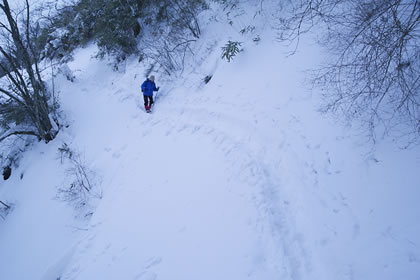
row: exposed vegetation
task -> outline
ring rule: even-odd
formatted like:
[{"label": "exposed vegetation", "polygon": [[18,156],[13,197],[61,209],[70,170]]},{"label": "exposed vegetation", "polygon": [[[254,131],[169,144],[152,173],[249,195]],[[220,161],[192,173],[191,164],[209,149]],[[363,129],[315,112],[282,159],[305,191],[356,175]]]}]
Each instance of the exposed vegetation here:
[{"label": "exposed vegetation", "polygon": [[301,35],[310,31],[316,26],[321,26],[327,32],[322,41],[329,49],[334,59],[317,72],[314,83],[324,89],[325,104],[322,111],[337,113],[346,117],[348,121],[360,120],[374,141],[377,131],[382,131],[382,134],[397,134],[410,137],[414,141],[419,140],[420,132],[420,2],[416,0],[392,0],[382,1],[370,0],[366,1],[358,0],[307,0],[295,2],[291,1],[284,8],[279,27],[281,39],[298,40]]},{"label": "exposed vegetation", "polygon": [[[69,6],[63,7],[45,23],[39,45],[44,46],[44,57],[64,59],[77,47],[86,45],[88,42],[95,41],[99,48],[98,57],[109,55],[115,57],[117,63],[126,59],[127,56],[135,54],[153,60],[170,72],[179,70],[177,58],[178,53],[185,51],[189,44],[199,37],[201,32],[197,17],[198,13],[207,7],[204,0],[187,1],[183,0],[157,0],[153,1],[147,0],[143,1],[137,0],[109,0],[105,1],[95,0],[80,0]],[[156,53],[160,53],[159,57]]]},{"label": "exposed vegetation", "polygon": [[1,33],[0,38],[0,52],[3,58],[0,62],[0,67],[6,75],[0,81],[0,125],[3,130],[0,136],[0,142],[9,137],[19,135],[29,135],[34,136],[41,140],[48,142],[55,138],[57,132],[50,117],[53,112],[56,108],[52,97],[42,80],[39,65],[40,58],[38,50],[32,39],[34,35],[31,25],[30,8],[28,0],[25,3],[25,7],[20,11],[12,11],[7,0],[3,0],[0,9],[2,20],[0,24]]},{"label": "exposed vegetation", "polygon": [[229,62],[241,51],[240,46],[243,44],[240,42],[234,41],[230,41],[230,39],[227,44],[223,47],[222,48],[222,58],[226,59]]},{"label": "exposed vegetation", "polygon": [[82,208],[89,205],[92,198],[101,199],[102,195],[98,185],[95,181],[95,173],[89,168],[81,154],[72,150],[65,142],[58,150],[61,160],[61,164],[66,162],[69,166],[67,173],[69,184],[65,183],[62,187],[59,188],[58,198],[69,203],[76,208]]}]

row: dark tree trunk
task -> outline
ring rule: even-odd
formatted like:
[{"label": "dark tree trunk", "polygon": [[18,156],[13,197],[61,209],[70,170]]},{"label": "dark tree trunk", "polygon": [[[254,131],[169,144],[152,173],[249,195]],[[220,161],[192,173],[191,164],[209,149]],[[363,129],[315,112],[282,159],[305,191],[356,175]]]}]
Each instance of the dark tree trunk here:
[{"label": "dark tree trunk", "polygon": [[[7,19],[8,26],[2,23],[1,26],[3,30],[7,31],[11,37],[15,48],[16,55],[9,55],[4,49],[0,47],[0,52],[4,55],[11,66],[13,74],[19,79],[10,79],[14,75],[9,72],[8,76],[12,83],[17,88],[17,92],[6,94],[7,89],[0,91],[8,96],[13,95],[15,100],[21,101],[26,110],[27,114],[33,125],[39,138],[47,142],[51,141],[55,136],[56,132],[53,130],[53,126],[49,117],[50,111],[45,87],[40,75],[36,55],[31,45],[30,38],[30,28],[29,24],[30,20],[29,1],[26,0],[26,26],[23,35],[19,30],[17,22],[12,14],[9,4],[7,0],[2,0],[3,4],[0,4],[0,8],[4,13]],[[19,73],[20,67],[23,67],[27,74],[29,79],[30,89],[28,83]],[[24,35],[26,38],[26,46],[23,40]]]}]

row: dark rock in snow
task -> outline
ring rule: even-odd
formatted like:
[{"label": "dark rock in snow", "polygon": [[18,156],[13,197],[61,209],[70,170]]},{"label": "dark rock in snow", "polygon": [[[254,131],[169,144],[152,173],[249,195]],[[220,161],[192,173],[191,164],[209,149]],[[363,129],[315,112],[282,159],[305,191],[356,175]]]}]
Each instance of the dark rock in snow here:
[{"label": "dark rock in snow", "polygon": [[4,180],[7,180],[11,175],[11,167],[9,166],[7,166],[3,168],[3,176]]},{"label": "dark rock in snow", "polygon": [[205,84],[210,83],[208,82],[212,79],[212,75],[207,75],[204,79]]}]

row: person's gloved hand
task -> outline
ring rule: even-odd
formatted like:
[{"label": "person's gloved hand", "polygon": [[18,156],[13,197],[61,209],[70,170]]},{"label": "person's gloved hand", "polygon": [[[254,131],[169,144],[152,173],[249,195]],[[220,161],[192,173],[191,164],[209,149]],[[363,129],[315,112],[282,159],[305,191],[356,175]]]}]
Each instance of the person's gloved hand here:
[{"label": "person's gloved hand", "polygon": [[157,91],[159,91],[160,87],[157,87]]}]

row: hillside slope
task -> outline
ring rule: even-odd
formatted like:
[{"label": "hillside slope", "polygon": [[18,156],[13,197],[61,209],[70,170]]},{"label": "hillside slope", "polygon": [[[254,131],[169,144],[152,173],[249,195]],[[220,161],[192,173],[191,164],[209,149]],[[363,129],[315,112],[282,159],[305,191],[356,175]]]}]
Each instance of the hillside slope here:
[{"label": "hillside slope", "polygon": [[[15,209],[0,225],[0,250],[9,253],[0,255],[0,272],[8,279],[246,279],[416,279],[420,273],[420,243],[418,170],[420,166],[419,149],[401,150],[396,143],[380,143],[372,150],[351,128],[347,130],[318,114],[319,99],[316,92],[310,94],[303,83],[305,70],[316,65],[322,57],[319,49],[310,40],[302,41],[296,56],[285,56],[288,49],[275,40],[276,34],[270,27],[269,9],[255,18],[251,8],[236,12],[231,27],[224,12],[206,14],[202,39],[195,44],[195,56],[187,59],[184,73],[175,78],[157,74],[158,100],[152,114],[145,114],[139,88],[144,79],[145,68],[132,57],[118,73],[106,62],[92,58],[97,48],[93,46],[78,50],[69,66],[77,78],[73,83],[60,76],[56,81],[69,125],[50,145],[37,144],[25,158],[10,180],[0,184],[0,196],[15,202]],[[95,181],[102,194],[90,219],[81,218],[65,203],[52,199],[66,176],[66,165],[61,165],[57,149],[65,142],[82,154],[86,163],[95,173]],[[221,47],[229,40],[242,40],[244,49],[230,64],[220,59]],[[256,26],[253,32],[242,35],[238,31],[248,24]],[[212,80],[205,85],[202,78],[212,74]],[[252,40],[258,35],[262,40],[256,43]]]}]

